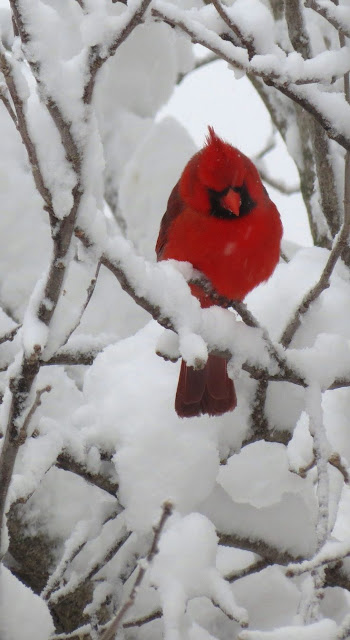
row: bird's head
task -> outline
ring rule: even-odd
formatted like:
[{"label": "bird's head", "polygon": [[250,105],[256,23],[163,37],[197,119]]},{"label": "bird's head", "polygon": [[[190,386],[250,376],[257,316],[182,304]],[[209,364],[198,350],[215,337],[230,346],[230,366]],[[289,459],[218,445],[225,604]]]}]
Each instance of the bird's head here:
[{"label": "bird's head", "polygon": [[260,182],[258,174],[254,166],[246,156],[217,136],[213,128],[210,126],[205,146],[187,163],[180,180],[180,193],[183,200],[187,205],[201,213],[227,219],[233,219],[250,211],[255,204],[246,187],[245,182],[248,167],[247,163],[252,166]]}]

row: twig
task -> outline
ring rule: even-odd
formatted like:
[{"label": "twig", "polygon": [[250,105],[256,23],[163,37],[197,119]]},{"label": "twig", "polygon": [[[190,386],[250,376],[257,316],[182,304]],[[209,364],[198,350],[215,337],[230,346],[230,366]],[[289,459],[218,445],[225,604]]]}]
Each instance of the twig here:
[{"label": "twig", "polygon": [[157,545],[165,523],[172,513],[173,508],[171,502],[164,502],[162,513],[159,523],[154,529],[154,535],[152,544],[145,560],[140,563],[138,573],[133,587],[127,600],[121,608],[110,625],[100,638],[100,640],[113,640],[118,629],[125,615],[134,602],[138,591],[148,567],[152,561],[158,550]]},{"label": "twig", "polygon": [[225,575],[225,580],[230,583],[234,583],[240,579],[245,577],[259,572],[272,564],[267,561],[260,558],[248,566],[238,571],[234,571],[229,574]]},{"label": "twig", "polygon": [[13,102],[16,114],[16,126],[21,136],[22,141],[27,151],[31,170],[36,187],[42,197],[51,217],[54,216],[51,194],[45,183],[40,167],[39,159],[36,150],[35,146],[30,136],[25,115],[24,104],[17,89],[14,71],[10,59],[0,41],[0,69],[4,75],[7,86]]},{"label": "twig", "polygon": [[240,70],[262,78],[266,84],[274,87],[308,112],[312,114],[325,130],[329,136],[346,149],[350,149],[350,136],[334,127],[334,123],[330,124],[329,116],[324,114],[318,103],[309,99],[303,89],[299,89],[298,84],[306,84],[320,80],[314,77],[304,78],[294,82],[288,81],[277,73],[267,73],[242,60],[235,50],[235,46],[231,42],[232,52],[228,52],[227,42],[212,32],[206,34],[207,29],[194,19],[187,21],[184,12],[179,9],[174,12],[173,5],[158,1],[152,11],[152,15],[172,26],[177,27],[187,34],[194,43],[200,44],[234,67]]},{"label": "twig", "polygon": [[300,192],[300,185],[288,185],[283,181],[277,179],[273,177],[258,163],[256,163],[261,179],[270,186],[285,195],[291,195]]},{"label": "twig", "polygon": [[302,318],[309,309],[311,305],[321,294],[325,290],[330,286],[330,279],[337,262],[347,244],[350,228],[350,153],[347,151],[345,165],[345,187],[344,210],[344,220],[342,228],[336,240],[320,278],[316,285],[306,294],[283,333],[281,339],[281,343],[285,348],[289,346],[296,332],[300,326]]},{"label": "twig", "polygon": [[348,541],[344,542],[334,543],[332,552],[328,552],[324,549],[323,549],[311,559],[298,562],[294,562],[287,565],[286,570],[286,577],[295,577],[322,567],[332,564],[349,557],[350,553],[350,546]]},{"label": "twig", "polygon": [[339,33],[347,37],[350,37],[350,30],[346,24],[342,21],[338,20],[336,12],[333,5],[330,1],[327,6],[323,3],[321,6],[317,0],[305,0],[305,7],[310,8],[326,19]]},{"label": "twig", "polygon": [[[350,484],[350,479],[348,471],[345,465],[342,461],[338,453],[332,453],[328,459],[328,463],[339,471],[343,477],[345,484]],[[297,471],[291,471],[298,474],[300,477],[305,478],[308,472],[315,467],[316,463],[316,459],[317,458],[313,457],[309,464],[304,467],[299,468]]]},{"label": "twig", "polygon": [[[53,573],[51,574],[47,583],[40,595],[43,600],[49,600],[51,595],[59,585],[63,578],[66,570],[68,566],[71,566],[73,561],[86,545],[89,540],[82,526],[87,523],[81,522],[76,525],[76,526],[71,536],[65,543],[65,548],[61,558]],[[100,531],[106,523],[118,516],[120,512],[119,506],[118,508],[105,518],[101,524]]]},{"label": "twig", "polygon": [[247,538],[243,536],[233,533],[226,534],[226,533],[217,532],[219,545],[226,546],[253,552],[258,555],[268,564],[288,565],[292,562],[297,562],[302,560],[302,557],[295,558],[289,551],[282,551],[260,539]]},{"label": "twig", "polygon": [[141,627],[142,626],[157,619],[161,618],[163,614],[162,610],[158,609],[145,616],[141,618],[136,619],[128,621],[123,623],[123,628]]},{"label": "twig", "polygon": [[212,3],[215,7],[220,16],[229,28],[239,39],[242,44],[246,49],[250,60],[255,54],[255,47],[254,49],[252,38],[246,38],[245,36],[236,23],[233,22],[226,9],[221,3],[220,0],[212,0]]},{"label": "twig", "polygon": [[88,483],[93,485],[108,493],[115,498],[119,486],[117,482],[111,480],[107,477],[100,473],[92,473],[87,469],[85,465],[73,459],[73,457],[67,452],[63,451],[57,458],[55,465],[58,468],[75,474],[85,479]]},{"label": "twig", "polygon": [[54,365],[81,366],[88,366],[92,364],[99,353],[101,352],[102,348],[96,349],[90,349],[87,351],[78,350],[76,351],[66,349],[61,352],[60,350],[56,353],[48,360],[41,360],[41,365],[44,366]]},{"label": "twig", "polygon": [[117,50],[135,28],[139,24],[140,24],[147,9],[150,4],[151,0],[141,0],[140,4],[134,10],[125,26],[108,49],[107,54],[101,55],[97,46],[92,47],[90,54],[90,61],[88,79],[84,87],[83,100],[84,104],[91,105],[92,96],[95,83],[96,77],[98,71],[107,59],[114,55]]},{"label": "twig", "polygon": [[15,112],[12,107],[10,101],[6,95],[4,89],[0,85],[0,99],[3,103],[9,114],[14,123],[16,128],[18,129],[18,121]]},{"label": "twig", "polygon": [[51,385],[47,385],[46,387],[36,391],[36,396],[33,404],[25,418],[22,426],[20,430],[18,441],[20,446],[22,444],[26,441],[28,433],[28,427],[33,416],[36,410],[41,404],[41,398],[44,393],[49,393],[52,389]]},{"label": "twig", "polygon": [[131,536],[131,532],[125,530],[125,526],[121,532],[119,532],[115,541],[102,555],[102,557],[91,566],[86,572],[79,575],[79,579],[72,584],[68,581],[65,585],[52,592],[49,599],[49,602],[55,605],[63,600],[73,591],[75,591],[83,585],[90,581],[92,577],[96,575],[118,552],[122,548],[125,543]]},{"label": "twig", "polygon": [[21,327],[23,325],[18,325],[0,337],[0,344],[2,344],[6,342],[12,342],[14,339],[17,333]]},{"label": "twig", "polygon": [[80,311],[74,323],[71,327],[66,336],[64,341],[61,345],[61,347],[66,344],[73,333],[79,325],[81,321],[83,315],[90,301],[95,289],[101,265],[101,261],[98,261],[95,272],[94,276],[91,280],[86,292],[86,297],[80,309]]}]

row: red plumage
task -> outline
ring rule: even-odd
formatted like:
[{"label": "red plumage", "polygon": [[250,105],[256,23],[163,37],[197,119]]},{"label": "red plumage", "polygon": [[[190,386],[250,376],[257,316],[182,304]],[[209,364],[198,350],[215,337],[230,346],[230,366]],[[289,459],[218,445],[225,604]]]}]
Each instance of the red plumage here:
[{"label": "red plumage", "polygon": [[[241,300],[256,286],[270,277],[279,261],[282,226],[277,208],[268,196],[255,166],[244,154],[218,137],[210,126],[209,133],[205,146],[190,159],[169,198],[167,210],[162,219],[156,250],[158,260],[173,259],[189,262],[207,277],[218,294],[228,299]],[[236,396],[232,380],[228,378],[225,360],[210,354],[205,369],[195,370],[182,362],[175,404],[178,416],[187,417],[203,414],[219,415],[236,407]],[[192,293],[198,297],[202,307],[211,306],[212,302],[198,286],[191,286]]]}]

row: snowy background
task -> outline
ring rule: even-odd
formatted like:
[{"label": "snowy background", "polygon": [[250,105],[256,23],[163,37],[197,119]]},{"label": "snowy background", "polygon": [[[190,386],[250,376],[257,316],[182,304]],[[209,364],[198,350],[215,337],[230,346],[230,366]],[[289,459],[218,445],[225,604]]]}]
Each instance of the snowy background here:
[{"label": "snowy background", "polygon": [[[219,60],[192,71],[204,50],[164,22],[153,22],[150,11],[145,24],[136,27],[98,72],[91,108],[81,101],[87,73],[89,47],[100,46],[104,55],[139,4],[91,0],[0,0],[1,70],[8,59],[45,185],[50,193],[50,216],[35,185],[26,149],[3,101],[0,105],[0,336],[20,326],[13,340],[0,341],[1,439],[4,465],[7,453],[6,427],[15,426],[15,465],[7,493],[1,551],[4,557],[0,573],[0,640],[96,639],[124,602],[136,577],[138,559],[147,555],[164,501],[171,501],[174,511],[164,526],[156,555],[119,633],[125,639],[208,640],[332,640],[348,637],[350,603],[349,380],[350,362],[350,267],[338,260],[330,284],[311,306],[286,351],[278,342],[304,295],[318,282],[333,242],[328,227],[329,248],[314,245],[301,192],[285,194],[265,183],[280,211],[284,227],[283,256],[271,280],[254,291],[245,299],[250,311],[266,331],[246,325],[231,311],[214,308],[201,311],[186,285],[192,268],[155,263],[154,246],[169,194],[189,157],[203,144],[208,124],[253,159],[268,176],[297,192],[302,151],[291,114],[286,146],[251,83]],[[160,346],[167,352],[178,349],[189,362],[211,348],[229,349],[233,355],[229,365],[236,384],[238,408],[219,418],[178,419],[173,407],[179,366],[155,355]],[[282,47],[292,49],[283,21],[273,23],[269,1],[235,0],[236,15],[254,34],[266,32],[265,69],[271,69],[269,54],[282,64]],[[53,261],[51,231],[71,216],[77,175],[82,192],[73,235],[63,261],[64,279],[55,306],[45,290]],[[323,67],[317,57],[326,41],[338,52],[337,31],[309,9],[306,17],[313,42],[314,72]],[[169,4],[215,34],[223,27],[213,7],[186,0]],[[114,274],[122,268],[132,291],[170,318],[179,336],[179,344],[122,289]],[[324,82],[314,84],[321,95],[343,97],[342,75],[350,69],[349,51],[337,61],[339,79],[331,84],[332,61],[324,67]],[[69,156],[47,107],[48,97],[56,104],[80,153],[80,167]],[[12,424],[13,400],[26,367],[39,345],[40,360],[36,374]],[[348,112],[330,108],[324,99],[325,118],[333,116],[334,132],[350,137]],[[263,411],[258,408],[258,383],[249,372],[262,370],[270,376]],[[18,10],[30,37],[24,48],[12,31],[11,8],[19,25]],[[342,201],[343,150],[332,140],[339,194]],[[289,65],[296,77],[309,71],[301,57]],[[349,27],[350,3],[344,0],[338,16]],[[0,79],[1,93],[13,103],[4,74]],[[313,210],[320,211],[319,192],[315,186]],[[43,321],[42,306],[54,312],[49,322]],[[279,366],[285,357],[292,374]],[[318,212],[319,228],[328,226]],[[271,150],[259,157],[272,140]]]}]

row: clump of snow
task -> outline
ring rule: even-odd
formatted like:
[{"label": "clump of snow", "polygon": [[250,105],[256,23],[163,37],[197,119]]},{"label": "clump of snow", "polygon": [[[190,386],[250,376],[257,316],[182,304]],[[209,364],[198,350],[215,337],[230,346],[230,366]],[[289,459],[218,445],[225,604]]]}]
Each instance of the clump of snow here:
[{"label": "clump of snow", "polygon": [[215,562],[217,547],[217,538],[213,524],[201,514],[193,513],[181,519],[177,517],[173,518],[159,543],[159,552],[155,558],[150,571],[150,581],[158,587],[164,615],[165,638],[175,640],[181,638],[180,628],[188,600],[203,595],[216,602],[226,614],[246,626],[248,622],[247,612],[236,604],[235,599],[229,586],[220,575],[215,566]]},{"label": "clump of snow", "polygon": [[162,355],[165,359],[169,359],[175,361],[180,357],[179,346],[179,341],[178,336],[175,332],[168,330],[164,330],[159,337],[157,342],[156,349],[157,354]]},{"label": "clump of snow", "polygon": [[54,625],[46,603],[15,577],[7,568],[2,565],[0,572],[0,633],[2,640],[46,640],[54,631]]},{"label": "clump of snow", "polygon": [[295,621],[300,601],[300,592],[298,586],[290,580],[286,578],[282,570],[279,567],[271,566],[255,574],[250,575],[238,581],[233,584],[233,591],[239,602],[248,610],[250,619],[250,629],[272,629],[282,627],[289,624],[292,625]]},{"label": "clump of snow", "polygon": [[248,503],[257,508],[265,507],[280,502],[286,493],[293,493],[302,497],[307,504],[313,505],[313,493],[311,483],[304,480],[289,471],[286,447],[281,444],[258,441],[242,449],[240,453],[231,457],[225,466],[221,467],[218,477],[219,482],[236,503]]},{"label": "clump of snow", "polygon": [[313,451],[313,440],[309,430],[309,417],[307,413],[303,411],[294,429],[292,438],[288,444],[287,449],[290,470],[297,472],[301,469],[308,467],[312,461],[314,456]]},{"label": "clump of snow", "polygon": [[304,487],[310,486],[305,496],[301,493],[285,492],[280,501],[265,507],[256,507],[246,502],[237,503],[219,484],[201,506],[199,510],[210,518],[220,532],[224,534],[231,534],[233,531],[236,536],[252,540],[262,540],[283,552],[287,551],[295,556],[304,555],[309,556],[315,551],[316,541],[315,530],[317,507],[312,492],[311,481],[306,481]]}]

